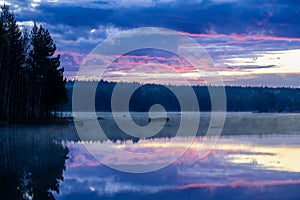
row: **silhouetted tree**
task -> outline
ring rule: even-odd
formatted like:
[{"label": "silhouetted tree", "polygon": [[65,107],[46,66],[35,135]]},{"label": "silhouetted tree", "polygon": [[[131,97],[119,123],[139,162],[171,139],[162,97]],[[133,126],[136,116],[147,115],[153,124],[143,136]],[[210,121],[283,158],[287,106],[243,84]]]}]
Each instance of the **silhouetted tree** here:
[{"label": "silhouetted tree", "polygon": [[55,110],[67,98],[65,84],[66,82],[63,76],[64,69],[60,67],[60,56],[55,56],[56,47],[48,30],[35,24],[30,34],[26,31],[21,31],[17,24],[14,14],[10,11],[8,6],[3,5],[0,20],[0,108],[0,121],[4,121],[7,123],[13,123],[25,120],[42,120],[49,119],[51,115],[51,111]]},{"label": "silhouetted tree", "polygon": [[6,56],[1,58],[5,60],[2,63],[3,86],[2,107],[2,112],[8,122],[12,122],[19,118],[19,101],[21,97],[20,91],[19,89],[21,73],[21,68],[25,62],[22,33],[20,29],[17,24],[16,20],[13,13],[9,11],[9,7],[5,5],[2,7],[1,20],[2,29],[5,33],[3,33],[7,40],[6,44],[6,48],[2,50],[6,51]]},{"label": "silhouetted tree", "polygon": [[29,55],[29,61],[31,69],[32,77],[31,75],[32,90],[39,95],[33,95],[32,100],[32,117],[35,119],[44,119],[49,118],[51,110],[56,108],[62,101],[66,100],[66,96],[65,81],[63,75],[64,69],[60,67],[60,56],[54,56],[56,50],[56,46],[54,43],[48,30],[44,29],[42,25],[38,27],[35,23],[30,36],[32,48]]}]

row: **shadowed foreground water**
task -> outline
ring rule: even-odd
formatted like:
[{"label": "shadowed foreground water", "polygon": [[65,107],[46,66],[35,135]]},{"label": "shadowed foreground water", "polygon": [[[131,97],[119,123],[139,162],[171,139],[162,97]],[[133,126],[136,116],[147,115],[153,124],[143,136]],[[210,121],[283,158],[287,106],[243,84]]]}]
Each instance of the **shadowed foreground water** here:
[{"label": "shadowed foreground water", "polygon": [[[242,135],[222,136],[213,150],[205,157],[201,159],[197,155],[203,138],[198,137],[193,144],[180,159],[165,168],[154,172],[142,174],[134,174],[117,171],[102,164],[85,149],[87,145],[93,146],[94,154],[102,155],[106,162],[110,162],[116,165],[125,165],[133,167],[138,167],[142,165],[153,165],[164,162],[171,156],[185,147],[186,138],[176,138],[171,145],[167,145],[171,138],[144,139],[134,142],[130,141],[117,143],[94,141],[80,141],[76,135],[75,128],[63,126],[46,126],[44,127],[25,127],[1,128],[0,135],[0,199],[115,199],[252,199],[300,199],[300,193],[298,189],[300,185],[300,164],[299,160],[300,150],[300,134]],[[116,148],[141,153],[140,157],[125,158],[118,154],[106,154]],[[165,154],[154,154],[157,149],[165,149]]]}]

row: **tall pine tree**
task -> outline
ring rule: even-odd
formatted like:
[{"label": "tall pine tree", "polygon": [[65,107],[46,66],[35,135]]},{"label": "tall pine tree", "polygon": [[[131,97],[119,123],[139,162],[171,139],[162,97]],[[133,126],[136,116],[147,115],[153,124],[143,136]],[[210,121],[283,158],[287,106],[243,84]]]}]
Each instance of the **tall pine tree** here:
[{"label": "tall pine tree", "polygon": [[39,95],[34,95],[32,99],[33,112],[32,115],[33,118],[45,119],[50,117],[50,111],[56,109],[61,102],[66,100],[65,80],[63,77],[64,68],[60,68],[60,55],[54,56],[56,50],[56,46],[54,43],[48,30],[44,29],[42,25],[38,27],[35,23],[31,33],[31,42],[32,48],[29,55],[29,61],[31,68],[33,76],[31,78],[33,86],[33,90]]},{"label": "tall pine tree", "polygon": [[22,32],[17,23],[13,13],[10,11],[8,6],[3,5],[0,20],[0,122],[11,123],[21,122],[26,120],[35,121],[48,120],[51,116],[51,111],[55,110],[62,102],[66,101],[67,95],[66,96],[65,80],[63,76],[64,69],[60,67],[60,56],[55,56],[56,46],[53,41],[48,30],[35,24],[30,34],[25,31]]},{"label": "tall pine tree", "polygon": [[1,108],[2,118],[4,117],[7,122],[13,122],[17,120],[21,117],[19,103],[19,101],[22,97],[19,89],[21,77],[21,68],[25,62],[25,58],[24,54],[22,33],[20,29],[17,24],[16,20],[13,13],[9,11],[9,7],[5,5],[2,7],[1,20],[1,40],[4,40],[4,43],[1,42],[1,46],[4,46],[1,51],[2,56],[1,61],[1,92]]}]

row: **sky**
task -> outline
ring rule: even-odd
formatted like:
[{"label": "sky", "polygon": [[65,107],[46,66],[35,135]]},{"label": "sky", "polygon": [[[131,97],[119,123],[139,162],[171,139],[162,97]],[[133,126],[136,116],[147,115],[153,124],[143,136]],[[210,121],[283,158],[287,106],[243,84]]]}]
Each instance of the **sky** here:
[{"label": "sky", "polygon": [[[57,46],[57,53],[61,55],[61,66],[65,68],[65,74],[69,79],[78,78],[77,73],[81,65],[93,49],[107,39],[134,28],[151,27],[159,27],[174,30],[197,41],[207,52],[214,62],[213,70],[219,74],[226,85],[278,86],[295,87],[300,87],[300,64],[298,60],[300,53],[300,2],[296,0],[192,0],[188,1],[178,0],[80,0],[76,1],[70,0],[0,0],[0,4],[7,3],[15,14],[20,26],[24,28],[30,29],[34,22],[40,23],[49,30]],[[182,58],[176,55],[153,49],[147,49],[128,53],[114,61],[103,76],[95,74],[91,77],[82,77],[86,79],[93,79],[100,76],[110,80],[122,80],[123,75],[131,73],[135,67],[140,66],[138,73],[132,75],[137,75],[151,82],[181,83],[181,76],[186,77],[192,84],[203,84],[203,79],[184,62]],[[160,65],[159,69],[150,67]],[[129,80],[136,80],[131,75]]]}]

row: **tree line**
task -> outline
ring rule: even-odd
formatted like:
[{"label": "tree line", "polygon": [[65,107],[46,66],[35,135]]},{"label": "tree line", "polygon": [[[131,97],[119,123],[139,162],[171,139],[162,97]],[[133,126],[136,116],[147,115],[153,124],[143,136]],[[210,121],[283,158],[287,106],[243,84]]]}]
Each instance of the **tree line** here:
[{"label": "tree line", "polygon": [[60,55],[55,55],[56,47],[48,30],[41,25],[35,23],[31,31],[24,30],[19,27],[13,12],[10,11],[9,6],[5,5],[1,7],[0,28],[0,122],[12,123],[21,122],[25,120],[34,121],[48,120],[51,116],[51,111],[55,110],[62,102],[66,101],[67,93],[65,86],[66,81],[63,76],[64,68],[60,67]]},{"label": "tree line", "polygon": [[[225,86],[227,105],[227,111],[234,112],[300,112],[300,88],[285,88],[257,87]],[[186,93],[187,86],[167,86],[156,84],[151,84],[127,83],[119,83],[124,93],[131,88],[138,86],[139,88],[135,91],[131,97],[129,107],[130,111],[141,112],[145,112],[149,111],[150,107],[155,104],[160,104],[168,111],[181,111],[181,110],[178,100],[174,94],[170,89],[178,91],[178,95],[184,97],[188,97]],[[98,84],[95,96],[95,107],[96,111],[111,112],[111,103],[112,93],[117,83],[105,81],[101,80]],[[199,105],[200,111],[211,111],[211,100],[207,86],[193,86],[193,89],[196,95]],[[71,100],[62,108],[67,111],[71,111],[72,107]],[[74,82],[70,81],[66,84],[68,90],[72,91]],[[95,84],[95,83],[87,81],[81,81],[77,84]],[[195,108],[187,106],[187,111],[195,111]],[[72,99],[72,93],[69,93],[69,99]],[[211,86],[211,88],[219,86]]]}]

